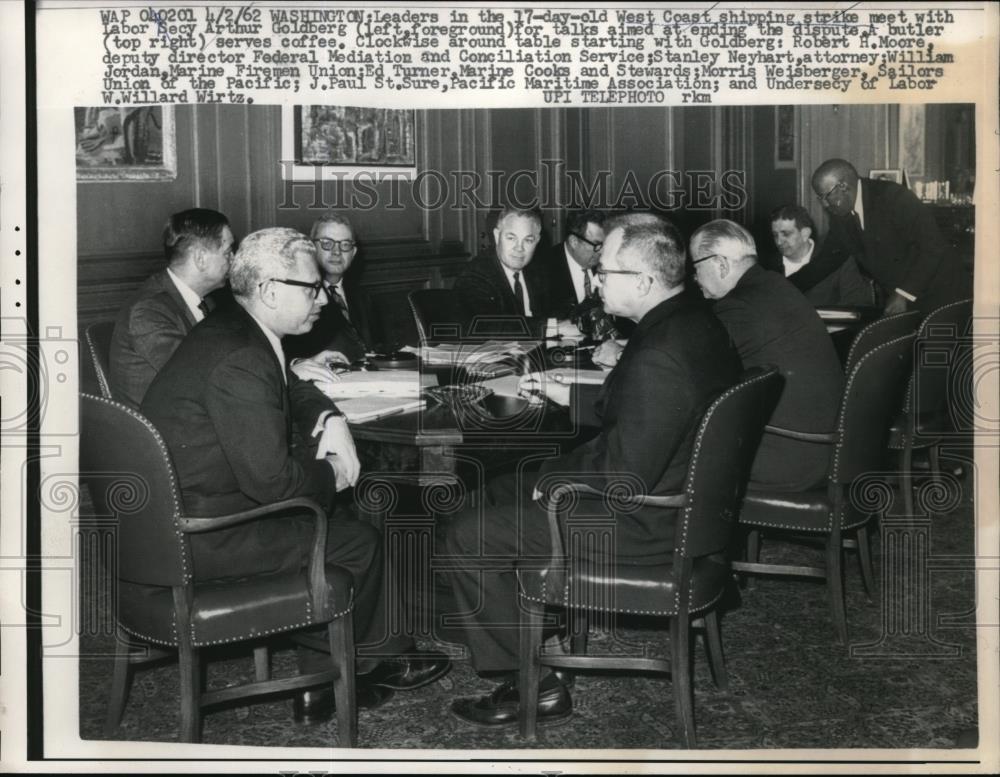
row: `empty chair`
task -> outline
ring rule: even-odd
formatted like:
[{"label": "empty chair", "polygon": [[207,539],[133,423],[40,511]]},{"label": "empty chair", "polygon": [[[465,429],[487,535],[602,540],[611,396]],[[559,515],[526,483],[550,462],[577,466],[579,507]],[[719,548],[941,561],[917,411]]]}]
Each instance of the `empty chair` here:
[{"label": "empty chair", "polygon": [[461,339],[463,332],[463,322],[465,314],[459,296],[451,289],[419,289],[409,292],[408,299],[416,325],[421,344],[424,345],[436,342]]},{"label": "empty chair", "polygon": [[[755,369],[745,374],[739,383],[722,394],[707,410],[698,429],[682,495],[652,497],[605,495],[579,483],[558,486],[547,509],[554,554],[546,567],[524,563],[518,574],[522,606],[520,660],[520,728],[523,736],[535,737],[540,666],[667,672],[671,674],[678,725],[684,746],[696,747],[690,665],[690,628],[703,625],[715,682],[725,688],[726,681],[718,620],[714,609],[730,578],[727,552],[750,469],[764,426],[776,405],[784,380],[775,368]],[[574,555],[587,531],[587,519],[575,522],[564,503],[596,497],[614,500],[617,511],[644,504],[676,511],[675,548],[671,564],[644,566],[617,564],[607,559],[593,563]],[[670,659],[540,653],[544,607],[555,606],[574,611],[628,613],[658,616],[669,619]],[[584,640],[574,638],[571,650],[585,649]],[[700,613],[703,617],[692,625],[692,616]]]},{"label": "empty chair", "polygon": [[740,514],[740,524],[767,536],[785,534],[822,538],[825,549],[825,567],[816,567],[766,563],[759,562],[759,544],[751,543],[748,561],[733,562],[734,570],[754,574],[816,577],[826,581],[836,633],[843,644],[847,642],[847,627],[842,575],[843,537],[852,531],[860,556],[865,585],[870,592],[874,585],[867,534],[869,516],[849,499],[849,489],[856,478],[882,468],[889,428],[899,408],[905,381],[910,369],[915,333],[874,346],[858,359],[847,375],[835,429],[830,434],[810,434],[768,427],[768,431],[831,446],[830,469],[826,485],[804,492],[769,492],[748,488]]},{"label": "empty chair", "polygon": [[[139,413],[109,399],[82,394],[81,464],[85,471],[103,476],[91,480],[92,498],[98,514],[116,518],[118,600],[115,614],[118,639],[105,733],[112,737],[121,719],[129,693],[133,666],[177,652],[180,674],[180,741],[200,742],[201,710],[210,706],[235,702],[257,695],[272,695],[333,682],[336,699],[339,743],[351,747],[356,742],[356,714],[354,692],[354,652],[351,613],[353,592],[351,575],[344,569],[324,563],[327,523],[323,510],[311,500],[296,498],[220,517],[187,517],[177,480],[166,446],[155,428]],[[189,539],[191,534],[216,531],[258,519],[277,520],[292,514],[312,516],[316,529],[311,547],[304,548],[301,569],[222,580],[195,580]],[[270,678],[266,637],[325,625],[334,669],[280,680]],[[202,687],[200,668],[204,647],[248,641],[254,645],[255,681],[209,692]]]},{"label": "empty chair", "polygon": [[111,343],[114,327],[114,321],[106,321],[89,325],[86,329],[84,338],[87,352],[82,361],[82,389],[90,391],[99,391],[104,398],[112,398],[112,394],[109,381],[110,369],[110,355]]},{"label": "empty chair", "polygon": [[[940,476],[939,445],[943,436],[956,431],[954,420],[960,409],[957,405],[970,401],[971,388],[963,387],[961,381],[970,378],[969,371],[971,356],[968,343],[972,312],[972,299],[944,305],[931,312],[923,321],[917,331],[913,367],[907,387],[902,410],[893,424],[888,445],[891,449],[900,451],[900,484],[907,516],[914,514],[913,482],[913,450],[928,449],[931,476]],[[950,396],[954,391],[966,396]]]}]

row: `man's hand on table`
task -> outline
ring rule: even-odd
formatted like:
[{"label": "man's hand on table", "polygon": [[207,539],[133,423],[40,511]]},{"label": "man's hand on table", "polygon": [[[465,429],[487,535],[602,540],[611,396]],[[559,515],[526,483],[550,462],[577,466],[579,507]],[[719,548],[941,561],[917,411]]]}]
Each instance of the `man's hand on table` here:
[{"label": "man's hand on table", "polygon": [[888,316],[906,312],[907,308],[907,299],[897,292],[893,292],[887,300],[883,312],[883,316]]},{"label": "man's hand on table", "polygon": [[613,368],[617,363],[624,349],[624,343],[628,341],[619,341],[611,339],[602,343],[596,347],[592,355],[592,360],[594,364],[602,368]]},{"label": "man's hand on table", "polygon": [[339,376],[330,365],[342,365],[349,368],[350,362],[343,353],[333,350],[325,350],[311,357],[291,360],[290,368],[299,379],[319,383],[330,383],[339,381]]},{"label": "man's hand on table", "polygon": [[560,405],[567,407],[570,403],[570,385],[551,380],[546,380],[544,375],[537,373],[530,373],[519,380],[517,392],[519,396],[527,398],[531,401],[535,400],[540,401],[543,396]]},{"label": "man's hand on table", "polygon": [[360,474],[360,463],[346,419],[342,416],[327,416],[318,444],[316,458],[326,460],[331,466],[335,474],[338,491],[355,485]]}]

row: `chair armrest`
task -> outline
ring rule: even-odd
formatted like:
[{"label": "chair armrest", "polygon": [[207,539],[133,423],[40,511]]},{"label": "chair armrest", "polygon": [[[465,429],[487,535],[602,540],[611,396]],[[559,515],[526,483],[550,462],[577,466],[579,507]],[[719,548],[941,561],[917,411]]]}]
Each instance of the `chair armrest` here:
[{"label": "chair armrest", "polygon": [[766,425],[764,429],[765,433],[773,434],[784,437],[800,441],[821,444],[833,444],[836,440],[836,435],[832,433],[810,433],[791,430],[781,428],[770,425]]},{"label": "chair armrest", "polygon": [[325,511],[313,500],[299,497],[284,500],[248,510],[217,517],[183,517],[179,519],[180,528],[186,534],[205,533],[235,526],[294,508],[299,508],[312,514],[315,524],[315,530],[309,556],[308,573],[311,596],[314,612],[324,612],[326,604],[325,550],[328,530]]}]

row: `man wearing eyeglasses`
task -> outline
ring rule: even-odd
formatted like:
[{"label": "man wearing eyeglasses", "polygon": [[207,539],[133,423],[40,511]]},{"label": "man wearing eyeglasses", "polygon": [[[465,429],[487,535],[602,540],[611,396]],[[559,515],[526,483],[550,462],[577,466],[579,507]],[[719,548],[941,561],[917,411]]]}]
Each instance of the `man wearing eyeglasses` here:
[{"label": "man wearing eyeglasses", "polygon": [[[745,369],[768,364],[777,366],[785,378],[785,387],[769,424],[797,432],[827,433],[833,429],[843,385],[843,372],[832,341],[810,301],[781,274],[763,269],[758,263],[755,243],[748,230],[729,220],[719,219],[702,226],[691,236],[690,252],[696,280],[706,298],[714,301],[713,312],[724,324],[738,350]],[[771,490],[803,491],[826,479],[830,450],[825,446],[765,433],[758,449],[751,472],[751,482]]]},{"label": "man wearing eyeglasses", "polygon": [[213,305],[207,295],[225,284],[234,248],[234,238],[226,216],[214,210],[195,208],[173,214],[164,226],[163,243],[168,266],[150,277],[120,312],[114,327],[109,355],[109,377],[113,398],[138,409],[151,382],[189,332],[205,317]]},{"label": "man wearing eyeglasses", "polygon": [[[354,581],[356,644],[378,645],[378,654],[393,657],[387,662],[360,655],[358,700],[360,706],[375,706],[390,698],[393,690],[415,688],[442,676],[450,664],[442,655],[414,656],[412,639],[395,636],[382,639],[386,619],[382,588],[381,536],[371,526],[351,518],[344,507],[337,507],[337,493],[356,483],[361,469],[348,425],[331,400],[286,368],[281,337],[307,333],[328,303],[322,288],[313,242],[293,229],[275,228],[253,232],[242,243],[233,261],[230,278],[235,304],[220,309],[192,332],[152,382],[141,409],[164,438],[173,459],[188,516],[215,516],[241,511],[293,497],[309,497],[330,514],[326,561],[351,571]],[[286,570],[298,566],[313,537],[313,521],[293,517],[252,522],[232,529],[191,537],[192,561],[196,579],[207,580]],[[332,692],[308,692],[296,700],[296,717],[314,722],[332,714]],[[298,655],[303,672],[323,670],[327,657],[305,648]],[[317,440],[315,455],[307,460],[295,438]]]},{"label": "man wearing eyeglasses", "polygon": [[351,363],[363,358],[372,347],[371,328],[372,318],[369,299],[357,283],[355,274],[350,272],[359,250],[351,223],[347,215],[331,210],[314,222],[311,232],[324,288],[323,293],[331,303],[324,306],[316,323],[308,333],[286,337],[282,345],[290,359],[319,357],[324,366],[330,362]]},{"label": "man wearing eyeglasses", "polygon": [[910,190],[891,181],[861,179],[853,165],[842,159],[829,159],[818,167],[812,177],[812,188],[831,218],[829,239],[836,240],[855,256],[858,262],[878,283],[883,297],[884,313],[888,315],[914,308],[927,313],[939,306],[971,296],[971,278],[948,249],[940,234],[933,216]]},{"label": "man wearing eyeglasses", "polygon": [[575,307],[596,294],[592,271],[600,260],[604,241],[604,214],[598,211],[585,209],[572,212],[566,222],[566,240],[552,247],[546,261],[549,279],[550,307],[553,314],[560,318],[568,318]]},{"label": "man wearing eyeglasses", "polygon": [[[551,555],[549,529],[543,512],[547,489],[565,480],[583,482],[602,492],[616,483],[633,492],[662,495],[682,490],[699,419],[716,395],[733,384],[740,374],[739,359],[722,325],[698,296],[685,293],[685,255],[683,238],[671,223],[652,215],[627,215],[609,223],[602,258],[595,274],[606,311],[635,321],[637,325],[617,365],[601,386],[564,385],[533,376],[522,380],[522,388],[542,391],[554,402],[571,405],[582,422],[601,430],[591,441],[542,465],[540,478],[507,483],[494,481],[495,505],[458,514],[450,525],[446,541],[447,553],[456,567],[452,577],[458,611],[464,615],[473,665],[479,672],[506,673],[509,677],[488,696],[456,700],[450,708],[460,720],[486,727],[503,727],[517,723],[519,695],[516,679],[518,659],[518,609],[516,568],[520,558],[548,559]],[[614,560],[618,565],[658,564],[670,558],[674,549],[673,522],[660,511],[641,508],[630,512],[615,511]],[[570,693],[556,674],[541,678],[538,714],[540,723],[566,718],[573,711]]]}]

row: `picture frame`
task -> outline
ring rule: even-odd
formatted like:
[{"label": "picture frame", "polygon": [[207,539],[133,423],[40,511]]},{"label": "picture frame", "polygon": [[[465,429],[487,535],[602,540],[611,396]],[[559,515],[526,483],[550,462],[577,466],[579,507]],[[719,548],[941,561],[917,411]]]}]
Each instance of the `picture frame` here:
[{"label": "picture frame", "polygon": [[874,180],[887,180],[902,185],[904,182],[903,169],[869,169],[868,178]]},{"label": "picture frame", "polygon": [[774,107],[774,168],[779,169],[797,168],[799,159],[798,114],[798,107],[791,105],[780,105]]},{"label": "picture frame", "polygon": [[173,106],[94,106],[74,108],[74,119],[76,152],[76,177],[78,182],[171,181],[177,178],[176,135]]},{"label": "picture frame", "polygon": [[322,105],[282,106],[281,143],[282,176],[284,180],[302,181],[331,180],[368,176],[375,180],[386,178],[412,180],[417,172],[418,114],[416,110]]}]

